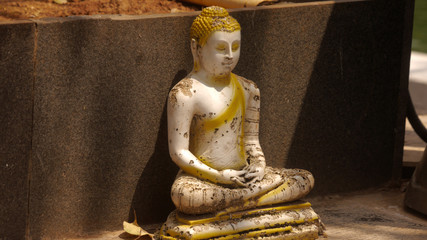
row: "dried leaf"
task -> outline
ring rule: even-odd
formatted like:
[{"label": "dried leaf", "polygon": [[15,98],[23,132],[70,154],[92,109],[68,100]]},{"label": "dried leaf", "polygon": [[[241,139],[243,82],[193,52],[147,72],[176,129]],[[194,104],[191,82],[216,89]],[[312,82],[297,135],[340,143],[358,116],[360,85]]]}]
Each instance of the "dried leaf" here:
[{"label": "dried leaf", "polygon": [[132,235],[139,236],[147,236],[151,237],[152,240],[153,238],[153,234],[151,234],[142,229],[138,224],[135,210],[134,211],[134,218],[135,220],[131,223],[129,223],[125,221],[123,223],[123,227],[124,231]]}]

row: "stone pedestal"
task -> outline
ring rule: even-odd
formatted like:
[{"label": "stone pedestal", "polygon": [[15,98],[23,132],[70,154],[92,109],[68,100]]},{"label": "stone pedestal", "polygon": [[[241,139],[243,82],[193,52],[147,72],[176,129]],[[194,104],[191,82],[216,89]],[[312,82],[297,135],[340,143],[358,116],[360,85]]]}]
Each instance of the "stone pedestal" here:
[{"label": "stone pedestal", "polygon": [[158,238],[165,240],[188,239],[213,239],[217,240],[240,239],[316,239],[323,234],[323,227],[318,216],[311,207],[311,204],[307,202],[298,201],[290,203],[282,204],[235,212],[221,212],[208,215],[188,215],[181,213],[176,210],[171,213],[161,229]]}]

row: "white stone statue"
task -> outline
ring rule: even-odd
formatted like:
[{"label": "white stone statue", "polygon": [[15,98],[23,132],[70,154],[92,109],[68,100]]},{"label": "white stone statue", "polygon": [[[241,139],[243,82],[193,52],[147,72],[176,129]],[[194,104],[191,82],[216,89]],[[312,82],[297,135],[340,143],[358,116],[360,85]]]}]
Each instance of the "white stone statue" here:
[{"label": "white stone statue", "polygon": [[[240,24],[223,8],[214,6],[203,9],[202,13],[194,20],[191,29],[191,48],[194,60],[194,67],[190,74],[179,82],[170,92],[168,102],[168,136],[170,157],[181,168],[172,187],[171,196],[179,214],[186,215],[212,214],[217,216],[226,213],[228,214],[269,205],[293,201],[305,196],[313,188],[314,178],[308,171],[296,169],[279,169],[266,166],[266,162],[258,139],[260,112],[260,92],[255,83],[232,73],[239,59],[241,43]],[[168,228],[174,220],[168,220],[164,228]]]}]

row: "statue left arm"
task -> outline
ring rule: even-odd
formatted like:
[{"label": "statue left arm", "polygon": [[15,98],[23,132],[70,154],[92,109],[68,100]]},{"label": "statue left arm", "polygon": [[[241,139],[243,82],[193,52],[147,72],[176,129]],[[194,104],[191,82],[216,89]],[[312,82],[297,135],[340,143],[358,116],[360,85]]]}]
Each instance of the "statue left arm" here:
[{"label": "statue left arm", "polygon": [[266,164],[264,155],[259,142],[259,130],[260,108],[260,91],[256,86],[251,84],[249,91],[250,91],[249,98],[247,102],[244,125],[244,134],[245,154],[249,164],[245,169],[247,172],[244,178],[251,182],[261,180],[264,176],[264,172]]}]

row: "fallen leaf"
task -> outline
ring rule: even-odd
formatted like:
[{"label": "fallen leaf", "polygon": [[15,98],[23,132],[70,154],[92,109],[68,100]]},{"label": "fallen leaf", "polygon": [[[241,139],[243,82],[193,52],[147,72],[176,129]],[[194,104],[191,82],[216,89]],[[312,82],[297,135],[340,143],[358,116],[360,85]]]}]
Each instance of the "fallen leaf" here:
[{"label": "fallen leaf", "polygon": [[147,236],[151,238],[152,240],[154,235],[149,233],[141,228],[138,224],[135,210],[134,211],[134,218],[135,220],[131,223],[124,221],[123,223],[123,227],[124,231],[132,235],[139,236]]}]

